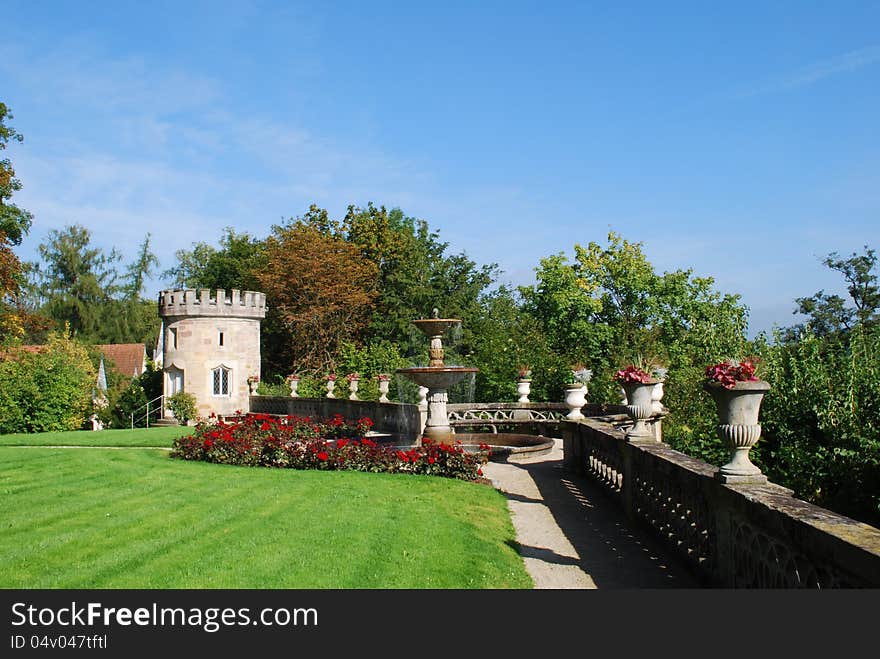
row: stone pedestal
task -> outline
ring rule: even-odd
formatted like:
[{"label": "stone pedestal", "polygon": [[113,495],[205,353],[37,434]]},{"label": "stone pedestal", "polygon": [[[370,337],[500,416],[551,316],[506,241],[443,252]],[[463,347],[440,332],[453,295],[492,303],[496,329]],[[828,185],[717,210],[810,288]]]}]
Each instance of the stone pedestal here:
[{"label": "stone pedestal", "polygon": [[448,420],[447,408],[448,396],[447,391],[442,389],[430,390],[427,395],[428,413],[424,434],[429,438],[436,443],[443,442],[448,444],[454,442],[454,434]]}]

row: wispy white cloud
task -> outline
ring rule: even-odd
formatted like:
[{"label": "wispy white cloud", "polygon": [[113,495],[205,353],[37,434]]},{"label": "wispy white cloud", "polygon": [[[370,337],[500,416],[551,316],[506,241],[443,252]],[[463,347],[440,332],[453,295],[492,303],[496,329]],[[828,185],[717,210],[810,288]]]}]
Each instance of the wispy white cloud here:
[{"label": "wispy white cloud", "polygon": [[810,65],[784,76],[738,91],[735,96],[741,98],[777,93],[781,93],[812,85],[831,77],[855,71],[875,64],[880,62],[880,45],[873,45],[848,52]]},{"label": "wispy white cloud", "polygon": [[312,201],[340,214],[348,203],[389,200],[402,204],[422,197],[434,184],[424,165],[396,157],[367,139],[355,144],[340,142],[300,124],[236,111],[234,94],[219,80],[153,65],[139,57],[107,58],[87,43],[75,40],[38,56],[13,45],[0,46],[0,74],[7,76],[33,105],[70,115],[66,125],[43,123],[53,134],[27,135],[27,144],[14,155],[18,174],[25,184],[16,201],[36,215],[33,230],[23,246],[23,258],[35,260],[38,246],[50,230],[78,222],[90,228],[97,245],[130,254],[149,230],[163,268],[172,265],[174,252],[197,241],[215,242],[226,225],[261,236],[284,217],[303,213]]}]

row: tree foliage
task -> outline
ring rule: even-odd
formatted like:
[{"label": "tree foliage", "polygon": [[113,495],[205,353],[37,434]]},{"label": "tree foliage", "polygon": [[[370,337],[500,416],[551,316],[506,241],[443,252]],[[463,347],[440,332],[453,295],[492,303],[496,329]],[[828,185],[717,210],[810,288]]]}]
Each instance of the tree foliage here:
[{"label": "tree foliage", "polygon": [[445,317],[461,318],[465,327],[480,314],[480,296],[495,280],[497,265],[479,266],[464,254],[447,254],[448,243],[442,242],[437,233],[430,230],[426,221],[405,215],[398,207],[388,212],[384,206],[378,208],[371,203],[364,207],[349,206],[346,216],[338,225],[338,232],[359,249],[363,257],[375,264],[378,272],[378,295],[371,319],[368,333],[371,339],[391,341],[407,347],[403,352],[412,354],[421,350],[424,337],[413,328],[411,320],[428,316],[434,308],[439,308]]},{"label": "tree foliage", "polygon": [[[31,213],[10,202],[14,193],[22,187],[9,158],[1,158],[0,163],[0,343],[21,340],[29,330],[39,328],[42,324],[40,319],[29,313],[20,300],[20,290],[25,278],[23,265],[12,248],[19,245],[31,226],[33,217]],[[13,117],[7,106],[0,101],[0,151],[5,150],[10,142],[23,142],[23,137],[12,127],[6,124]]]},{"label": "tree foliage", "polygon": [[[383,345],[394,344],[401,355],[412,363],[428,352],[424,337],[411,325],[412,320],[429,315],[434,307],[441,307],[444,314],[461,318],[466,329],[482,312],[480,297],[494,280],[497,266],[479,266],[464,254],[447,254],[448,245],[422,220],[405,215],[399,208],[388,210],[370,203],[363,207],[351,205],[342,219],[333,219],[327,210],[312,204],[305,214],[273,228],[270,236],[262,240],[227,228],[217,249],[205,243],[195,243],[190,250],[178,250],[176,264],[163,274],[179,287],[256,289],[266,291],[269,310],[262,332],[264,367],[268,378],[282,377],[293,370],[314,372],[336,368],[337,363],[345,363],[344,344],[362,350],[372,345],[382,355]],[[469,329],[449,354],[458,358],[469,352]]]},{"label": "tree foliage", "polygon": [[825,266],[841,274],[845,281],[850,300],[848,305],[847,300],[836,294],[826,294],[823,289],[809,297],[795,299],[797,307],[796,312],[807,316],[807,322],[788,329],[785,335],[789,340],[794,340],[808,326],[813,334],[822,337],[834,337],[843,340],[857,323],[867,330],[877,325],[880,320],[880,288],[875,270],[877,263],[876,253],[866,245],[862,254],[853,253],[847,258],[842,258],[835,252],[829,254],[822,260]]},{"label": "tree foliage", "polygon": [[171,280],[173,286],[180,289],[191,288],[257,290],[259,286],[258,272],[265,266],[264,241],[257,239],[246,232],[238,233],[231,227],[226,227],[220,240],[219,250],[204,242],[195,243],[190,250],[177,250],[176,255],[177,262],[163,273],[163,277]]},{"label": "tree foliage", "polygon": [[467,355],[467,362],[480,369],[476,376],[475,398],[480,401],[512,402],[517,400],[516,381],[520,367],[532,370],[531,396],[534,401],[562,401],[564,375],[569,363],[551,345],[539,319],[523,309],[521,300],[515,292],[504,285],[482,296],[480,315],[470,321],[472,352]]},{"label": "tree foliage", "polygon": [[521,288],[525,309],[541,323],[550,347],[571,365],[578,361],[594,371],[589,387],[592,402],[617,403],[620,399],[619,386],[611,377],[614,371],[631,362],[649,369],[658,365],[668,369],[664,401],[671,412],[664,424],[664,436],[672,445],[695,456],[715,462],[724,455],[714,434],[715,409],[702,391],[703,371],[706,365],[727,358],[739,358],[750,350],[746,341],[747,313],[738,296],[716,292],[712,278],[695,276],[691,270],[657,273],[644,254],[641,243],[632,243],[611,232],[606,246],[592,241],[585,247],[575,245],[575,262],[570,264],[562,253],[541,260],[536,286]]},{"label": "tree foliage", "polygon": [[797,496],[875,525],[880,524],[880,327],[867,328],[859,323],[853,327],[849,342],[843,343],[805,330],[796,341],[783,340],[778,333],[772,343],[762,336],[757,349],[763,361],[762,376],[772,387],[761,408],[763,436],[760,445],[761,466],[772,480],[792,488]]},{"label": "tree foliage", "polygon": [[75,430],[83,426],[91,405],[91,398],[96,375],[86,349],[66,332],[52,332],[45,347],[37,351],[20,346],[8,348],[0,359],[0,433]]},{"label": "tree foliage", "polygon": [[809,316],[805,323],[776,331],[771,339],[762,334],[756,342],[756,350],[762,359],[763,369],[761,375],[772,387],[762,406],[763,438],[758,447],[758,461],[771,479],[793,489],[797,496],[875,525],[880,524],[880,352],[880,297],[878,293],[875,252],[866,245],[863,252],[844,259],[834,252],[823,258],[823,265],[843,276],[850,300],[821,291],[809,297],[796,299],[798,311]]},{"label": "tree foliage", "polygon": [[[12,245],[19,245],[31,226],[33,217],[31,213],[18,207],[9,201],[15,192],[21,189],[21,182],[16,176],[11,161],[7,158],[2,158],[0,162],[0,233],[5,241]],[[12,115],[5,103],[0,102],[0,150],[5,150],[10,141],[17,142],[23,141],[23,137],[12,127],[7,125],[6,121],[12,119]]]},{"label": "tree foliage", "polygon": [[747,313],[736,295],[724,295],[714,290],[712,278],[694,276],[690,269],[658,274],[644,255],[641,243],[632,243],[611,232],[606,247],[592,241],[585,247],[575,245],[575,262],[570,264],[562,253],[541,260],[535,286],[521,288],[526,310],[542,322],[553,348],[570,360],[585,363],[596,373],[618,368],[628,361],[668,366],[683,364],[698,366],[716,358],[735,354],[745,343]]},{"label": "tree foliage", "polygon": [[377,271],[374,264],[362,256],[354,245],[333,234],[326,233],[304,221],[295,221],[275,227],[265,246],[266,266],[257,275],[260,286],[271,302],[266,324],[264,347],[269,347],[270,353],[266,356],[275,372],[290,372],[295,369],[304,370],[332,369],[342,345],[345,341],[362,342],[376,296]]},{"label": "tree foliage", "polygon": [[35,275],[31,288],[31,303],[58,327],[68,324],[75,335],[89,343],[116,343],[139,342],[151,345],[155,340],[159,325],[156,302],[141,298],[145,280],[153,274],[153,266],[159,263],[150,249],[149,233],[140,246],[135,260],[120,274],[121,255],[114,249],[108,255],[99,247],[93,245],[90,231],[81,225],[74,224],[59,230],[50,231],[45,242],[39,245],[41,264],[29,264]]}]

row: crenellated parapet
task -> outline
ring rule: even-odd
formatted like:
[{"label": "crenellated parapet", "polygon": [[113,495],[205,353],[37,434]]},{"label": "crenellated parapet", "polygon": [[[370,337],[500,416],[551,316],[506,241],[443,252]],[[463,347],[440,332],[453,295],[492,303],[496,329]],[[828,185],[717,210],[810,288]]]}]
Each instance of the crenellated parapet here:
[{"label": "crenellated parapet", "polygon": [[196,290],[189,289],[185,290],[168,290],[160,292],[158,298],[159,316],[165,318],[188,316],[264,319],[266,312],[266,301],[264,293],[255,291],[242,291],[238,289],[202,289]]}]

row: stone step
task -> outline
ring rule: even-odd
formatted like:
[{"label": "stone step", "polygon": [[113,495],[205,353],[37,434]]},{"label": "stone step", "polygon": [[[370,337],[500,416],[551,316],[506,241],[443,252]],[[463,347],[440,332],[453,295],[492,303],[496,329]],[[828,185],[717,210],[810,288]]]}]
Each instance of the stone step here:
[{"label": "stone step", "polygon": [[177,420],[172,418],[167,419],[160,419],[150,422],[150,427],[178,426],[179,424]]}]

